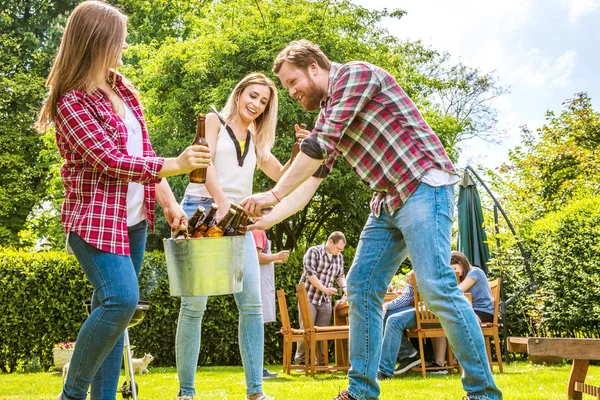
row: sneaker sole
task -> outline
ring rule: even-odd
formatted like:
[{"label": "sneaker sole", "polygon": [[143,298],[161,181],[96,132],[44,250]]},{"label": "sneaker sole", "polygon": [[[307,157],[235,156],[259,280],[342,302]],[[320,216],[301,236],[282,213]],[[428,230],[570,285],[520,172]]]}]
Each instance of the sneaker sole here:
[{"label": "sneaker sole", "polygon": [[421,364],[421,360],[419,359],[409,364],[405,367],[402,369],[393,371],[394,375],[399,375],[403,374],[409,370],[410,369],[416,367],[416,366]]}]

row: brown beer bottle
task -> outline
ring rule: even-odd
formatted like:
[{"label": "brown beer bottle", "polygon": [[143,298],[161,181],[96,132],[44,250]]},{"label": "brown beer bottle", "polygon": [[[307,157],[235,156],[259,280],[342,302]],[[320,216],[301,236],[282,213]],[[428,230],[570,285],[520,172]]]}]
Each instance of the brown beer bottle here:
[{"label": "brown beer bottle", "polygon": [[[202,114],[198,114],[197,120],[196,135],[191,145],[203,145],[208,147],[208,143],[205,137],[205,116]],[[206,179],[206,168],[200,168],[196,169],[189,173],[189,182],[198,183],[205,183]]]},{"label": "brown beer bottle", "polygon": [[232,220],[230,224],[227,228],[224,234],[224,236],[235,236],[236,234],[236,227],[239,225],[241,217],[243,216],[243,211],[241,212],[236,209],[238,208],[234,208],[236,211],[236,213]]},{"label": "brown beer bottle", "polygon": [[206,236],[207,231],[209,230],[210,226],[218,208],[218,204],[214,203],[212,203],[209,211],[206,217],[196,229],[195,234],[199,234],[202,235],[198,237],[201,237]]},{"label": "brown beer bottle", "polygon": [[236,235],[245,235],[247,231],[246,226],[247,221],[249,216],[245,213],[243,213],[240,218],[240,220],[238,224],[235,229],[236,233]]},{"label": "brown beer bottle", "polygon": [[190,219],[188,223],[188,234],[192,236],[194,235],[196,228],[197,225],[204,219],[205,215],[205,208],[201,206],[198,206],[196,210]]},{"label": "brown beer bottle", "polygon": [[209,228],[208,232],[206,234],[207,237],[223,237],[226,230],[237,213],[237,212],[232,206],[223,219],[216,224]]}]

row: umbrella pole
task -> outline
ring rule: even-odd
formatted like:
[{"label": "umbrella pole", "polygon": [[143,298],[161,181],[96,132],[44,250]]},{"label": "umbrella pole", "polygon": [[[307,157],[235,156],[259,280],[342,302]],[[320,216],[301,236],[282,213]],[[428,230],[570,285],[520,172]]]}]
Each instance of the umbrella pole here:
[{"label": "umbrella pole", "polygon": [[512,234],[515,239],[523,259],[525,268],[531,281],[526,286],[507,300],[504,300],[503,290],[501,290],[502,300],[501,305],[503,325],[503,331],[505,338],[504,349],[505,357],[508,364],[509,360],[507,346],[508,329],[507,328],[506,312],[507,306],[521,294],[529,289],[535,292],[538,288],[534,280],[532,272],[530,268],[528,257],[514,228],[505,212],[498,201],[482,179],[473,168],[468,165],[465,167],[466,172],[471,172],[475,178],[476,178],[493,200],[494,206],[496,229],[496,233],[498,233],[497,214],[497,210],[499,210],[507,224]]},{"label": "umbrella pole", "polygon": [[[506,312],[505,301],[505,294],[504,285],[501,285],[500,289],[501,309],[501,314],[503,330],[503,346],[504,360],[507,365],[510,365],[510,355],[508,351],[507,341],[508,335],[508,321]],[[499,231],[499,222],[498,209],[495,203],[493,207],[494,217],[494,221],[496,244],[498,250],[500,248]],[[503,268],[500,268],[500,276],[504,282],[503,272]]]}]

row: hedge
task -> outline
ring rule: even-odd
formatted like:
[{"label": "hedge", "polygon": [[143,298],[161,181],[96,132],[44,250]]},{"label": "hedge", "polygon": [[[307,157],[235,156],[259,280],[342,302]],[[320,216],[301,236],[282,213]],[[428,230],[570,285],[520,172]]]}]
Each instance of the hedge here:
[{"label": "hedge", "polygon": [[[75,258],[62,252],[20,252],[2,249],[0,253],[0,310],[0,370],[5,372],[21,370],[28,365],[38,365],[45,369],[52,367],[52,349],[56,343],[75,340],[80,327],[86,317],[83,302],[91,297],[92,290]],[[151,301],[152,305],[143,322],[129,330],[132,343],[137,347],[136,354],[148,352],[154,355],[154,366],[175,366],[174,343],[180,300],[169,295],[166,267],[163,253],[156,251],[146,253],[140,276],[140,298]],[[202,346],[199,361],[200,365],[241,365],[237,336],[238,312],[233,296],[214,296],[209,299],[202,330]],[[293,324],[297,324],[297,310],[294,287],[300,277],[302,269],[302,251],[295,251],[286,264],[276,264],[276,288],[284,288],[288,296],[288,304]],[[281,336],[277,334],[280,326],[279,321],[265,325],[265,363],[281,362],[282,352]]]}]

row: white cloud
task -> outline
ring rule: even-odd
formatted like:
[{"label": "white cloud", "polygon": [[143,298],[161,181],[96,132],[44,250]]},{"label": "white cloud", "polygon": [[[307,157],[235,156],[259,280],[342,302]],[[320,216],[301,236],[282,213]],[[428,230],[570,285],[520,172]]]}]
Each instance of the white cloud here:
[{"label": "white cloud", "polygon": [[519,60],[515,60],[515,68],[513,72],[513,77],[517,80],[533,89],[546,88],[565,88],[571,84],[571,76],[579,60],[577,53],[571,50],[564,52],[560,57],[554,58],[541,54],[540,49],[532,49],[519,56]]},{"label": "white cloud", "polygon": [[567,5],[569,8],[569,18],[572,23],[574,23],[582,16],[586,14],[594,13],[600,11],[600,0],[566,0]]}]

